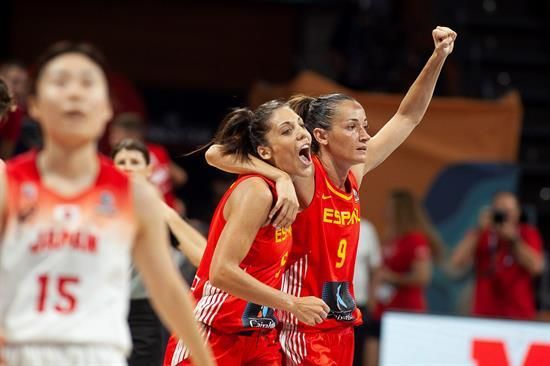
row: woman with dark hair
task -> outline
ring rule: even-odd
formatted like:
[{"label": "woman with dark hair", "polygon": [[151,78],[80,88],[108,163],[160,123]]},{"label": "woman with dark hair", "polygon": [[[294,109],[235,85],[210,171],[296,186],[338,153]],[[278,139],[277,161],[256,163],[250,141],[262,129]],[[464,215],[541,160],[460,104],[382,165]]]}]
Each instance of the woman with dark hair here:
[{"label": "woman with dark hair", "polygon": [[185,285],[174,266],[170,265],[166,229],[161,216],[156,192],[142,180],[129,178],[115,169],[110,162],[98,155],[97,142],[112,115],[104,63],[90,45],[62,42],[51,47],[38,62],[29,100],[29,112],[40,124],[44,134],[44,149],[25,154],[7,163],[5,170],[0,170],[0,328],[4,332],[6,344],[1,351],[8,365],[124,365],[131,346],[127,322],[130,258],[140,271],[157,311],[173,330],[190,345],[194,362],[198,365],[213,365],[211,355],[200,334],[192,313],[192,305]]},{"label": "woman with dark hair", "polygon": [[[163,341],[165,332],[159,319],[150,302],[148,293],[136,268],[132,264],[130,284],[130,306],[128,320],[133,346],[132,352],[128,360],[129,366],[148,365],[162,365],[165,343]],[[161,200],[162,214],[171,231],[178,240],[178,248],[195,267],[199,266],[206,244],[206,239],[195,229],[190,225],[173,209]],[[145,178],[149,181],[153,170],[149,150],[142,141],[130,139],[124,139],[115,146],[111,154],[115,167],[128,175],[138,175]],[[162,195],[159,191],[159,199]]]},{"label": "woman with dark hair", "polygon": [[[314,169],[310,175],[290,178],[285,173],[256,159],[238,164],[230,157],[224,157],[220,152],[224,146],[215,145],[207,151],[206,158],[209,163],[224,170],[238,173],[253,172],[281,182],[281,196],[290,201],[295,187],[299,204],[302,210],[293,225],[295,243],[289,256],[289,266],[282,284],[284,290],[293,294],[319,296],[330,306],[331,310],[326,321],[314,326],[303,324],[290,314],[282,315],[284,324],[281,334],[282,347],[288,364],[310,364],[351,365],[353,356],[353,326],[361,323],[360,314],[355,305],[352,281],[359,233],[359,189],[363,176],[383,162],[409,135],[421,121],[432,97],[436,82],[446,58],[453,50],[456,33],[447,27],[438,27],[431,32],[435,46],[434,52],[402,101],[397,112],[372,139],[367,132],[367,120],[363,107],[352,97],[341,94],[326,95],[316,98],[300,96],[292,98],[288,103],[302,118],[314,138],[312,145]],[[274,226],[286,226],[294,220],[297,206],[284,205],[281,199],[270,212]]]},{"label": "woman with dark hair", "polygon": [[[281,365],[281,356],[276,327],[279,322],[273,310],[282,310],[291,314],[302,322],[311,326],[321,323],[327,314],[328,307],[321,299],[312,296],[302,297],[280,291],[281,282],[292,243],[293,234],[291,228],[275,228],[265,224],[276,197],[275,182],[258,175],[243,175],[238,178],[223,196],[216,209],[212,220],[206,249],[193,283],[193,291],[197,301],[195,312],[212,347],[218,365]],[[311,138],[299,116],[285,102],[271,101],[260,106],[254,111],[244,108],[235,110],[227,115],[213,141],[221,146],[221,153],[246,162],[253,156],[285,172],[291,177],[307,176],[311,173],[312,165],[309,153]],[[189,364],[187,349],[184,342],[171,337],[165,357],[165,365],[177,366]]]},{"label": "woman with dark hair", "polygon": [[383,263],[375,276],[376,307],[371,321],[367,326],[367,335],[366,349],[368,365],[373,366],[378,365],[378,345],[380,334],[380,320],[384,312],[390,309],[417,312],[427,312],[425,289],[431,280],[432,264],[442,258],[444,248],[440,238],[420,203],[408,190],[393,190],[390,195],[387,210],[387,230],[386,239],[382,247]]}]

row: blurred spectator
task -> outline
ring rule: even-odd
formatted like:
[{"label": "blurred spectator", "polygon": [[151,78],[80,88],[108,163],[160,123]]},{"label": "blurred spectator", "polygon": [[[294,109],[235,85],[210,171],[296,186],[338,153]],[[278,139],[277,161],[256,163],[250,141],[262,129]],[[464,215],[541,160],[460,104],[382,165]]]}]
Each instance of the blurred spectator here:
[{"label": "blurred spectator", "polygon": [[420,204],[409,191],[397,190],[391,193],[388,206],[387,216],[387,236],[382,247],[383,263],[380,269],[375,276],[376,305],[372,320],[367,326],[368,335],[366,348],[368,365],[373,366],[378,365],[378,354],[380,331],[380,321],[384,312],[391,309],[419,312],[427,312],[425,290],[431,279],[433,261],[441,258],[443,250],[441,241]]},{"label": "blurred spectator", "polygon": [[25,110],[26,110],[26,106],[29,89],[29,76],[26,67],[21,63],[17,61],[8,61],[0,64],[0,76],[6,83],[13,96],[15,104]]},{"label": "blurred spectator", "polygon": [[493,199],[489,225],[468,232],[464,238],[455,249],[450,259],[449,268],[455,272],[466,269],[473,264],[475,273],[475,285],[473,307],[472,313],[476,315],[485,316],[524,319],[532,319],[536,316],[535,303],[535,295],[533,287],[533,277],[541,274],[543,269],[542,242],[539,232],[534,226],[520,222],[520,206],[515,195],[510,192],[498,192]]},{"label": "blurred spectator", "polygon": [[15,107],[10,110],[0,121],[0,158],[7,159],[13,155],[15,147],[20,135],[22,120],[25,113],[26,105],[26,100],[28,93],[28,73],[22,64],[13,61],[0,64],[0,77],[6,84],[11,95],[14,100]]},{"label": "blurred spectator", "polygon": [[[448,265],[444,269],[447,275],[455,279],[466,279],[465,285],[461,288],[456,305],[456,310],[459,315],[470,315],[472,311],[473,284],[471,280],[467,278],[469,274],[462,271],[457,272],[456,268],[453,267]],[[492,208],[489,206],[483,206],[479,211],[476,227],[467,231],[462,240],[468,240],[467,238],[475,234],[477,230],[484,230],[490,226],[492,217]]]},{"label": "blurred spectator", "polygon": [[[151,143],[146,143],[151,155],[151,163],[153,167],[153,172],[150,179],[159,189],[163,195],[166,203],[177,211],[180,215],[184,213],[184,207],[181,201],[177,200],[173,191],[173,186],[180,186],[186,183],[188,176],[184,169],[179,166],[172,161],[167,151],[163,146]],[[115,146],[122,140],[127,138],[140,141],[144,141],[145,137],[145,128],[143,119],[137,114],[131,113],[122,113],[113,120],[109,133],[109,143],[111,148]]]},{"label": "blurred spectator", "polygon": [[380,245],[378,236],[376,230],[372,224],[364,218],[361,218],[360,227],[360,232],[354,276],[354,290],[356,302],[362,313],[364,322],[361,326],[355,327],[355,333],[354,366],[367,365],[365,348],[366,334],[366,326],[374,309],[373,280],[373,275],[379,267],[381,263]]},{"label": "blurred spectator", "polygon": [[6,84],[1,78],[0,81],[0,122],[3,117],[13,106],[12,101],[11,93],[10,93]]}]

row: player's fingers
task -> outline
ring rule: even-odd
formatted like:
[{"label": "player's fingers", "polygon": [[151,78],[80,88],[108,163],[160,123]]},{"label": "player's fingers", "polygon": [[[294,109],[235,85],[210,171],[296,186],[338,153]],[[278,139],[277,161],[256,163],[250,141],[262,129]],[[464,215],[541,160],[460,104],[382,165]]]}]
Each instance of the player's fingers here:
[{"label": "player's fingers", "polygon": [[275,216],[283,204],[283,199],[280,197],[279,196],[275,205],[270,212],[268,216],[269,221],[271,221]]},{"label": "player's fingers", "polygon": [[290,227],[293,222],[293,209],[292,205],[289,204],[287,208],[289,208],[288,209],[282,222],[280,227],[286,227],[284,228]]},{"label": "player's fingers", "polygon": [[282,223],[286,218],[287,210],[288,212],[288,207],[287,205],[283,205],[276,216],[273,220],[273,226],[277,228],[280,228]]},{"label": "player's fingers", "polygon": [[295,207],[293,206],[290,211],[288,217],[289,221],[287,224],[287,226],[291,226],[294,221],[295,221],[298,211],[298,207]]},{"label": "player's fingers", "polygon": [[447,33],[442,31],[438,29],[434,29],[432,32],[434,38],[439,39],[444,38],[447,34]]}]

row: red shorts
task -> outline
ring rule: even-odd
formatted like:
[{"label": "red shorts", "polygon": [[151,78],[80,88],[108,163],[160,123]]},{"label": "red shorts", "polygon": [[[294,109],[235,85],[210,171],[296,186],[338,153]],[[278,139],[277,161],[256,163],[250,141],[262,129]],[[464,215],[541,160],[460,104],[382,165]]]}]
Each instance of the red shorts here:
[{"label": "red shorts", "polygon": [[354,350],[354,334],[353,327],[348,327],[316,332],[302,332],[291,330],[283,329],[280,336],[280,341],[285,359],[285,366],[306,365],[343,366],[350,366],[353,364]]},{"label": "red shorts", "polygon": [[[217,365],[239,366],[243,365],[250,366],[282,366],[282,354],[280,350],[277,333],[275,330],[267,331],[252,331],[246,334],[229,334],[220,332],[205,326],[205,337],[208,341],[212,349]],[[164,361],[164,366],[173,366],[192,365],[187,348],[175,337],[171,336],[167,346]]]}]

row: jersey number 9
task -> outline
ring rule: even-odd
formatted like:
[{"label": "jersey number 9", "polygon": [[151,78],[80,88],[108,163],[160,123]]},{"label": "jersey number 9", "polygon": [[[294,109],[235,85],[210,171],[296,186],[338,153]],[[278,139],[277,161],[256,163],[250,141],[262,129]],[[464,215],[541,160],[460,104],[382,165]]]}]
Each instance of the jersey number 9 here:
[{"label": "jersey number 9", "polygon": [[336,268],[342,268],[344,264],[346,257],[347,242],[346,239],[341,239],[339,243],[337,254],[338,259],[340,260],[336,263]]}]

